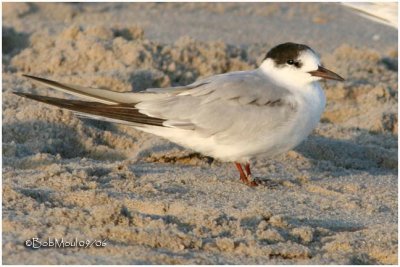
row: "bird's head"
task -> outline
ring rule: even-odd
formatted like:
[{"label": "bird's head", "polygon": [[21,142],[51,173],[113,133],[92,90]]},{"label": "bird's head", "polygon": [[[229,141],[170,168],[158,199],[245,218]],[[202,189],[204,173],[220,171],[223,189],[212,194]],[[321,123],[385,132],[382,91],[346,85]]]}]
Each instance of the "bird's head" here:
[{"label": "bird's head", "polygon": [[291,87],[303,86],[322,79],[329,79],[333,80],[344,81],[344,79],[337,74],[323,67],[317,54],[309,47],[303,44],[289,43],[285,43],[276,46],[267,53],[260,67],[262,71],[272,78],[275,82]]}]

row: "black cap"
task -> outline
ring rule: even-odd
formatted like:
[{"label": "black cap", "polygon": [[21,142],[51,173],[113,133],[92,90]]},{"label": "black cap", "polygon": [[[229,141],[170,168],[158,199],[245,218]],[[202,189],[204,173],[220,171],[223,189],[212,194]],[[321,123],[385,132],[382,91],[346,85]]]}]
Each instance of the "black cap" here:
[{"label": "black cap", "polygon": [[289,60],[296,60],[301,52],[305,50],[309,50],[314,51],[308,46],[303,44],[299,44],[288,42],[286,43],[280,44],[271,49],[266,55],[264,59],[264,60],[268,58],[272,59],[278,65],[282,64],[286,64]]}]

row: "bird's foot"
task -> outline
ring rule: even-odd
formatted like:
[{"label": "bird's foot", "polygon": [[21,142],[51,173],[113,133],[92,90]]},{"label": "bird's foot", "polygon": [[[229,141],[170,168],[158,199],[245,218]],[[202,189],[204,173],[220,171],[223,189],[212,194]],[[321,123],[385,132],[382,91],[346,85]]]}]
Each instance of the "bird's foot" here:
[{"label": "bird's foot", "polygon": [[283,182],[269,179],[266,179],[252,178],[251,174],[247,176],[241,176],[240,179],[242,182],[248,186],[252,187],[261,186],[266,187],[270,189],[275,189],[283,185]]},{"label": "bird's foot", "polygon": [[245,167],[246,174],[244,171],[241,164],[239,163],[235,163],[238,170],[240,174],[240,180],[245,184],[251,187],[254,187],[259,185],[259,183],[251,178],[250,164],[246,164]]},{"label": "bird's foot", "polygon": [[251,187],[253,187],[258,186],[260,181],[254,180],[251,178],[251,175],[247,176],[241,176],[240,179],[243,183]]},{"label": "bird's foot", "polygon": [[283,185],[283,183],[282,181],[278,181],[269,179],[257,179],[257,178],[253,180],[253,182],[264,187],[266,187],[270,189],[275,189]]}]

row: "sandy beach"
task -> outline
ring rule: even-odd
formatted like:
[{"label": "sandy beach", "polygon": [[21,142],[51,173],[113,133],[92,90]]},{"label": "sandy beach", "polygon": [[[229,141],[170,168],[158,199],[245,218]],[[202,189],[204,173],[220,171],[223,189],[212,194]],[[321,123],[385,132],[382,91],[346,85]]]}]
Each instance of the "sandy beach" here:
[{"label": "sandy beach", "polygon": [[[398,147],[398,53],[397,30],[354,14],[348,8],[332,3],[72,3],[3,3],[2,143],[2,234],[3,264],[398,264]],[[311,136],[295,149],[275,158],[260,157],[252,161],[254,176],[268,181],[267,186],[251,188],[241,183],[234,165],[213,160],[159,138],[122,125],[77,118],[74,113],[13,95],[14,91],[69,98],[66,94],[33,84],[21,74],[30,74],[70,84],[121,91],[139,91],[147,88],[185,85],[203,77],[232,71],[256,68],[269,49],[278,44],[288,41],[307,44],[320,53],[323,64],[346,79],[343,83],[328,81],[322,83],[327,97],[327,106],[320,123]],[[31,238],[87,241],[105,241],[106,246],[34,249],[25,245]]]}]

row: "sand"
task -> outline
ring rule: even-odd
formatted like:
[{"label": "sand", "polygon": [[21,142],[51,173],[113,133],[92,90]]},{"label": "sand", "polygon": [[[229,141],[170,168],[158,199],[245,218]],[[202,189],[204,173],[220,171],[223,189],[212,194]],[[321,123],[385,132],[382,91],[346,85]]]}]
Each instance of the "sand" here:
[{"label": "sand", "polygon": [[[123,4],[119,3],[83,4],[3,3],[3,192],[3,263],[8,264],[397,264],[398,203],[397,180],[398,86],[397,31],[353,14],[344,7],[334,4],[300,3],[216,3]],[[283,41],[305,42],[320,53],[324,65],[346,78],[345,83],[323,82],[328,102],[320,124],[310,137],[294,150],[273,159],[261,157],[252,161],[255,177],[268,181],[266,186],[251,188],[240,183],[234,166],[201,156],[162,139],[121,125],[79,119],[69,112],[15,96],[12,91],[29,92],[58,97],[69,96],[33,84],[20,75],[27,73],[68,83],[121,91],[138,91],[146,88],[188,84],[201,77],[225,72],[255,68],[269,48]],[[106,247],[30,249],[24,246],[25,241],[34,237],[70,240],[106,240]]]}]

